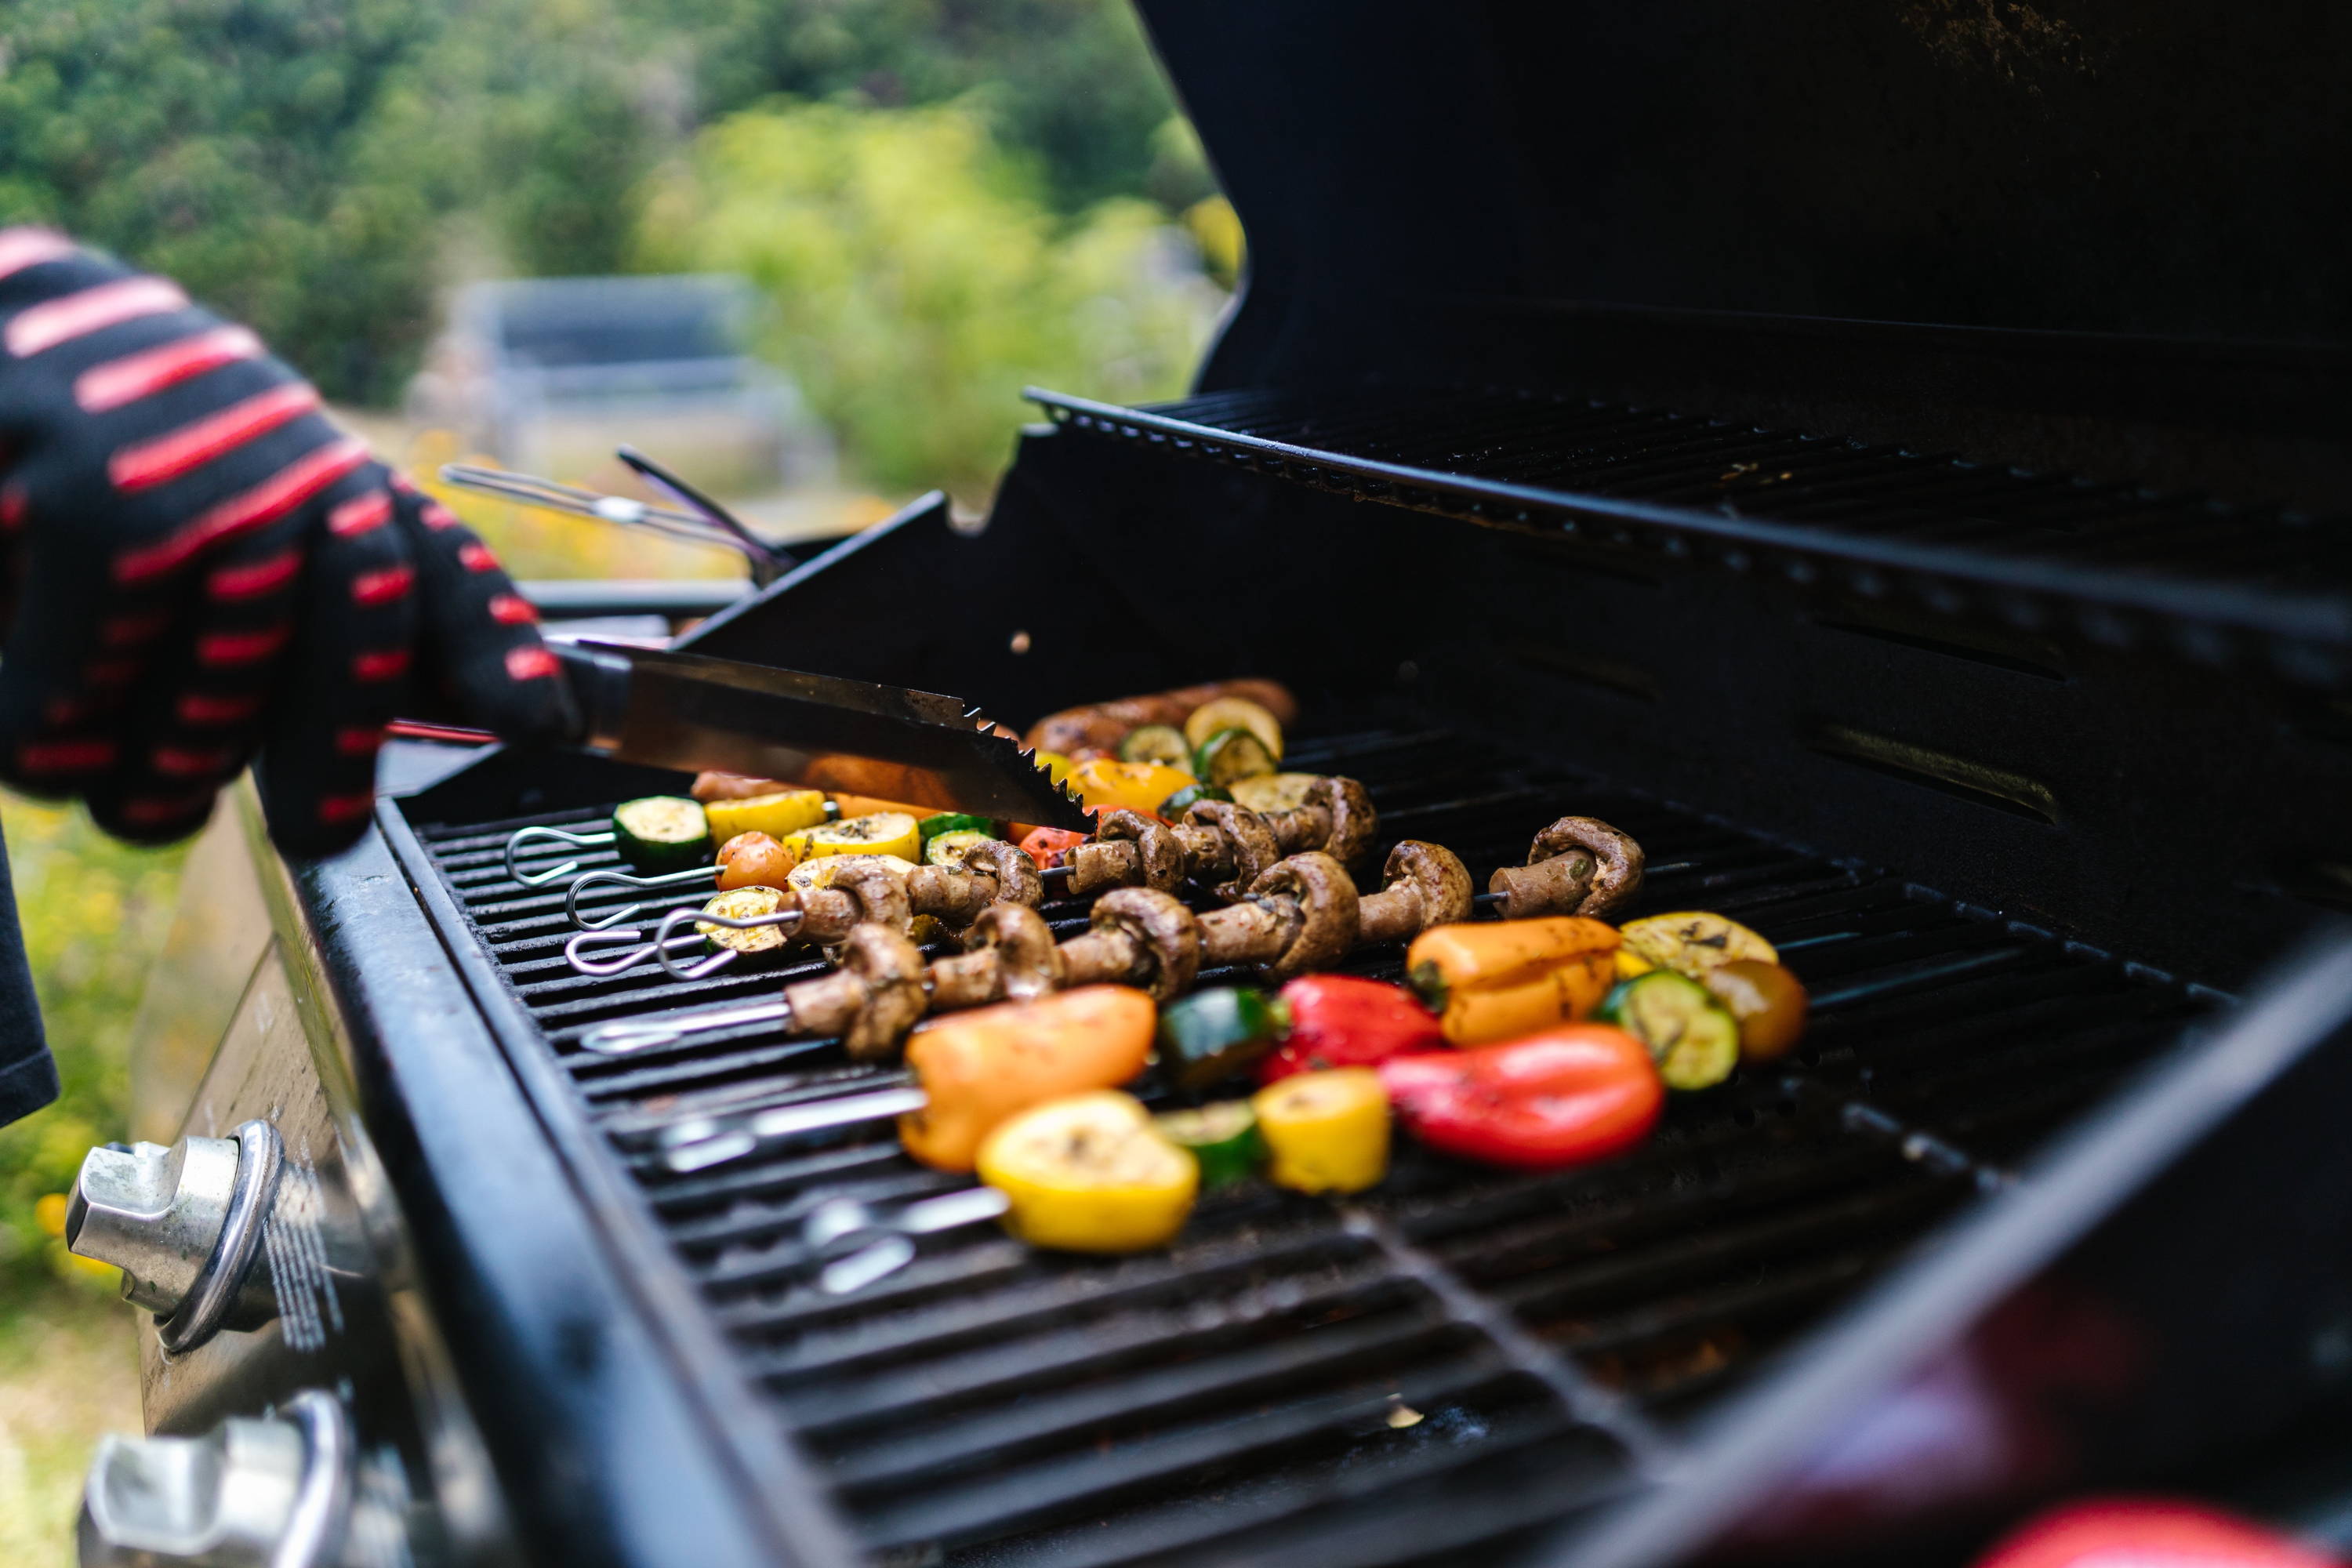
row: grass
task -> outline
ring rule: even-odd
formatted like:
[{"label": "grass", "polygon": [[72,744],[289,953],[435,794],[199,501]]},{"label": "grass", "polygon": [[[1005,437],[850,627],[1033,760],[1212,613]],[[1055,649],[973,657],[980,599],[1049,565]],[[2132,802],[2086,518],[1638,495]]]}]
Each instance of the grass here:
[{"label": "grass", "polygon": [[74,1531],[84,1475],[97,1437],[108,1431],[137,1433],[142,1427],[139,1379],[131,1308],[88,1285],[46,1279],[16,1288],[0,1307],[0,1560],[16,1568],[68,1568],[75,1561]]},{"label": "grass", "polygon": [[64,1091],[56,1104],[0,1131],[0,1563],[33,1568],[70,1563],[82,1477],[100,1434],[142,1430],[132,1310],[114,1297],[114,1273],[73,1260],[58,1237],[64,1192],[89,1145],[123,1135],[129,1033],[149,967],[168,927],[183,852],[137,849],[105,837],[79,812],[0,795],[0,810],[28,953]]}]

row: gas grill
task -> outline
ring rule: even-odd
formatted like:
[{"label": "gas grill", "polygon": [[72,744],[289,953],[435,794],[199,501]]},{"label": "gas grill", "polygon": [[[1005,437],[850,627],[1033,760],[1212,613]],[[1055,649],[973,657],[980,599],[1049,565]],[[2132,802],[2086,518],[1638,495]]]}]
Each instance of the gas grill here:
[{"label": "gas grill", "polygon": [[[1016,724],[1066,704],[1233,675],[1279,677],[1303,702],[1289,764],[1361,779],[1381,830],[1455,848],[1479,882],[1567,811],[1624,827],[1650,858],[1636,913],[1709,908],[1758,929],[1811,989],[1814,1022],[1795,1055],[1675,1102],[1642,1151],[1592,1169],[1501,1173],[1405,1147],[1381,1187],[1339,1202],[1257,1189],[1211,1194],[1169,1250],[1114,1260],[1032,1252],[983,1224],[921,1228],[870,1268],[811,1233],[821,1213],[939,1214],[971,1183],[917,1166],[876,1126],[768,1142],[749,1157],[683,1173],[660,1157],[665,1131],[706,1117],[829,1101],[899,1080],[763,1022],[615,1057],[582,1047],[597,1026],[766,997],[815,966],[583,976],[564,963],[566,884],[510,878],[504,847],[520,827],[585,827],[677,776],[523,749],[394,746],[374,835],[335,862],[283,868],[262,847],[249,799],[199,849],[190,942],[230,986],[177,985],[141,1074],[154,1139],[272,1123],[309,1207],[272,1211],[277,1299],[171,1359],[146,1332],[150,1426],[182,1436],[272,1407],[309,1421],[303,1482],[341,1498],[350,1540],[405,1540],[415,1561],[650,1564],[1660,1564],[1699,1557],[1957,1563],[2039,1500],[2103,1486],[2177,1488],[2345,1537],[2352,1390],[2352,1182],[2339,1112],[2352,1093],[2352,352],[2341,289],[2339,48],[2167,5],[2099,17],[1833,8],[1799,23],[1727,5],[1647,21],[1585,6],[1355,7],[1145,2],[1144,16],[1252,237],[1251,279],[1187,399],[1133,408],[1044,390],[984,528],[958,527],[935,496],[708,616],[680,640],[709,654],[964,695]],[[702,895],[604,889],[580,903],[639,926]],[[611,851],[542,844],[519,868],[611,866]],[[649,607],[644,592],[570,589],[567,614]],[[1351,966],[1394,977],[1394,947]]]}]

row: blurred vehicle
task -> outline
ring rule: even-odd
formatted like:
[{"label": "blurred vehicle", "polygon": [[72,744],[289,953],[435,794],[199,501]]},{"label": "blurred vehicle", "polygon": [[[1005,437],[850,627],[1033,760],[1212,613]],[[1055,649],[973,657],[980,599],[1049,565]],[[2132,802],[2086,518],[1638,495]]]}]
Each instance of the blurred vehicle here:
[{"label": "blurred vehicle", "polygon": [[653,451],[719,490],[743,496],[830,486],[835,474],[833,440],[789,377],[752,357],[747,348],[760,300],[746,279],[729,274],[552,279],[479,283],[461,289],[453,301],[448,327],[407,392],[407,413],[420,426],[449,428],[467,449],[489,454],[507,466],[550,475],[582,475],[597,468],[624,440]]}]

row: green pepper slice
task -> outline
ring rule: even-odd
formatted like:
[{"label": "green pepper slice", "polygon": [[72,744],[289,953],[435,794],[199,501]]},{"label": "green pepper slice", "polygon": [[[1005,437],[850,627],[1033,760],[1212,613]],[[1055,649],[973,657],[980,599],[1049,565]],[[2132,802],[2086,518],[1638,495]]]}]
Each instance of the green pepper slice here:
[{"label": "green pepper slice", "polygon": [[1246,1181],[1255,1174],[1266,1153],[1254,1109],[1247,1100],[1234,1100],[1164,1113],[1155,1119],[1156,1127],[1166,1139],[1192,1152],[1199,1163],[1202,1188],[1215,1188]]},{"label": "green pepper slice", "polygon": [[1212,987],[1164,1006],[1160,1015],[1157,1035],[1158,1057],[1163,1075],[1176,1088],[1190,1090],[1202,1089],[1249,1067],[1270,1052],[1287,1026],[1287,1008],[1278,1000],[1255,987]]},{"label": "green pepper slice", "polygon": [[1180,821],[1185,810],[1196,801],[1231,801],[1234,797],[1225,789],[1212,784],[1196,784],[1187,785],[1176,792],[1160,804],[1156,814],[1171,822]]}]

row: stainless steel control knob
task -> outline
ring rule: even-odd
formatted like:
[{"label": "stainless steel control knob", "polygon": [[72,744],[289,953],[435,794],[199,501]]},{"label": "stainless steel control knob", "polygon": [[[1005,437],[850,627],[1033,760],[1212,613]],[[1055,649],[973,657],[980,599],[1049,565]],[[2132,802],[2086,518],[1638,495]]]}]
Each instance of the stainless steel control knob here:
[{"label": "stainless steel control knob", "polygon": [[265,1418],[230,1418],[200,1437],[101,1438],[88,1480],[79,1535],[81,1568],[333,1568],[379,1552],[354,1553],[353,1501],[356,1468],[352,1426],[340,1402],[321,1390],[306,1390],[290,1399],[280,1415]]},{"label": "stainless steel control knob", "polygon": [[231,1139],[188,1137],[168,1149],[150,1143],[91,1149],[68,1195],[65,1237],[69,1251],[121,1268],[125,1298],[157,1314],[164,1349],[176,1353],[194,1349],[224,1326],[252,1326],[270,1316],[268,1281],[255,1267],[283,1159],[276,1129],[257,1120],[242,1124]]}]

